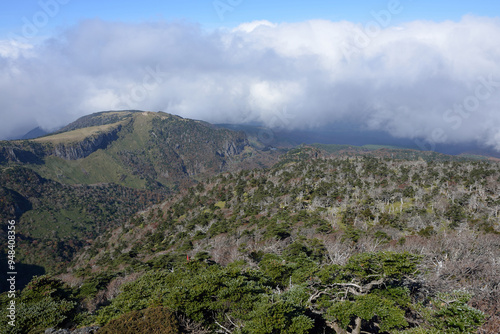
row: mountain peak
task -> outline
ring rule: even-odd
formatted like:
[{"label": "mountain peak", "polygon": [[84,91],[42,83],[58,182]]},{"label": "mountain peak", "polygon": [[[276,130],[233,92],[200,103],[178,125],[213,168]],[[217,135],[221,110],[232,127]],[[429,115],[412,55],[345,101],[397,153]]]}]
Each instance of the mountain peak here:
[{"label": "mountain peak", "polygon": [[[259,152],[251,147],[245,133],[216,127],[206,122],[188,119],[162,112],[125,110],[121,111],[104,111],[84,116],[69,124],[53,134],[31,140],[9,141],[0,144],[0,163],[35,165],[37,171],[44,177],[66,183],[91,184],[105,182],[111,182],[136,188],[148,188],[169,187],[192,182],[219,172],[247,166],[267,166],[275,160],[267,158],[278,154]],[[264,160],[256,165],[258,159]]]},{"label": "mountain peak", "polygon": [[47,135],[49,132],[46,131],[40,127],[36,127],[28,132],[19,139],[32,139]]}]

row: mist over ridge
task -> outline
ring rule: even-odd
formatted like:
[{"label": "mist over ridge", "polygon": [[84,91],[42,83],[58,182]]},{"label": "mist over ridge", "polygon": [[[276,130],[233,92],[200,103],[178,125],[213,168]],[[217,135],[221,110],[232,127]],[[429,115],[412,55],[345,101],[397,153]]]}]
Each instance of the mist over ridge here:
[{"label": "mist over ridge", "polygon": [[368,26],[345,21],[312,20],[294,23],[274,23],[263,21],[244,24],[233,30],[225,29],[206,31],[196,24],[181,22],[118,23],[96,19],[84,21],[39,44],[29,45],[20,41],[0,40],[0,104],[2,116],[10,121],[0,124],[3,139],[22,134],[37,126],[46,129],[58,128],[81,116],[98,110],[127,109],[157,110],[214,123],[240,123],[256,122],[273,129],[316,129],[321,126],[351,123],[366,131],[380,131],[400,139],[420,140],[423,146],[430,148],[444,144],[476,143],[496,150],[500,149],[500,115],[497,111],[500,104],[500,47],[493,36],[500,34],[500,21],[493,18],[466,16],[457,22],[412,21],[395,26],[385,25],[381,16],[378,30],[370,31]]}]

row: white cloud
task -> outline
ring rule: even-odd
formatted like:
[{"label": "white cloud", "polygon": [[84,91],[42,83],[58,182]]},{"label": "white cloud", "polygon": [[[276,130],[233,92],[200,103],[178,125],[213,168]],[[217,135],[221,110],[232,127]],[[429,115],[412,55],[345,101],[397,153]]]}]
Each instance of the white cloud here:
[{"label": "white cloud", "polygon": [[274,28],[278,25],[270,22],[266,20],[257,20],[259,21],[255,21],[241,24],[232,31],[235,32],[240,32],[250,33],[254,31],[256,29],[260,27],[269,27]]},{"label": "white cloud", "polygon": [[29,52],[33,47],[32,45],[12,40],[0,40],[0,57],[10,59],[16,59],[22,56],[29,56]]},{"label": "white cloud", "polygon": [[458,22],[430,22],[418,21],[380,29],[374,34],[358,23],[317,20],[304,22],[275,24],[267,21],[257,21],[241,25],[232,31],[222,30],[208,33],[191,24],[162,22],[137,24],[111,23],[97,20],[87,21],[37,46],[20,45],[9,41],[0,41],[0,114],[5,121],[0,124],[0,133],[6,138],[24,125],[61,126],[79,116],[102,110],[131,108],[164,111],[214,122],[232,122],[259,121],[271,126],[302,128],[344,121],[354,122],[363,128],[387,131],[396,136],[408,138],[424,138],[431,142],[455,143],[477,141],[500,149],[498,142],[500,122],[500,45],[495,37],[500,35],[500,19],[467,16]]}]

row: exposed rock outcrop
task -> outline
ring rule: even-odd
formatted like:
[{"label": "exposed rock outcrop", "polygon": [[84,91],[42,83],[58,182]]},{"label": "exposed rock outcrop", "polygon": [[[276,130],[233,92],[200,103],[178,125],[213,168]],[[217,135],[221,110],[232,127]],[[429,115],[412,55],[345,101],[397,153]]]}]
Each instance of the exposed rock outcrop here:
[{"label": "exposed rock outcrop", "polygon": [[84,158],[99,149],[104,149],[112,142],[118,138],[118,133],[121,129],[121,124],[110,131],[94,134],[82,140],[83,141],[56,144],[48,143],[37,143],[33,141],[13,142],[5,142],[0,147],[0,163],[10,162],[21,163],[42,164],[45,157],[52,155],[68,160],[75,160]]},{"label": "exposed rock outcrop", "polygon": [[64,159],[69,160],[75,160],[87,157],[89,155],[99,149],[105,149],[110,143],[118,138],[118,133],[122,127],[118,125],[118,127],[109,132],[96,134],[86,138],[79,142],[67,144],[56,144],[51,154]]},{"label": "exposed rock outcrop", "polygon": [[37,145],[31,145],[27,147],[18,147],[15,145],[10,146],[6,146],[0,147],[0,164],[6,162],[27,163],[38,164],[43,163],[42,158],[47,154],[42,148]]},{"label": "exposed rock outcrop", "polygon": [[236,140],[232,141],[226,141],[223,145],[223,149],[221,150],[216,151],[216,154],[222,157],[230,156],[234,156],[240,154],[245,148],[245,147],[249,145],[248,141],[245,136],[240,138],[236,138]]}]

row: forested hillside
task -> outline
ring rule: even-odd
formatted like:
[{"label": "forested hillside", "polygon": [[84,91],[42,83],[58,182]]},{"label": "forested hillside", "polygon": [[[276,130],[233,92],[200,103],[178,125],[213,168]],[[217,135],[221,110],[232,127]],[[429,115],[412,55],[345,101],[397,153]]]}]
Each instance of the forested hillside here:
[{"label": "forested hillside", "polygon": [[0,232],[1,262],[3,266],[7,247],[7,221],[13,219],[17,221],[17,249],[16,256],[18,263],[29,266],[23,272],[23,280],[19,282],[20,286],[28,282],[33,272],[28,268],[38,268],[34,273],[59,270],[66,267],[78,250],[92,242],[102,232],[119,226],[135,213],[161,201],[166,198],[166,193],[129,188],[114,184],[80,185],[76,186],[66,185],[42,177],[30,169],[22,167],[0,168],[0,218],[3,223]]},{"label": "forested hillside", "polygon": [[44,302],[51,302],[59,317],[39,323],[37,316],[25,314],[34,327],[99,325],[101,332],[125,331],[124,322],[136,326],[159,326],[155,319],[169,319],[164,332],[211,333],[361,333],[495,333],[499,332],[500,264],[499,212],[500,208],[500,172],[498,163],[485,161],[448,161],[398,160],[365,156],[333,157],[317,149],[308,147],[290,151],[273,168],[221,174],[186,190],[169,200],[134,216],[124,225],[105,234],[78,256],[67,273],[56,278],[47,277],[34,281],[22,294],[24,308],[34,310],[43,302],[31,296],[45,291],[52,291]]}]

